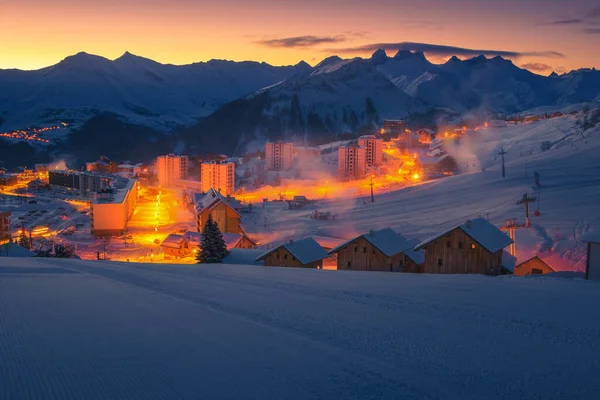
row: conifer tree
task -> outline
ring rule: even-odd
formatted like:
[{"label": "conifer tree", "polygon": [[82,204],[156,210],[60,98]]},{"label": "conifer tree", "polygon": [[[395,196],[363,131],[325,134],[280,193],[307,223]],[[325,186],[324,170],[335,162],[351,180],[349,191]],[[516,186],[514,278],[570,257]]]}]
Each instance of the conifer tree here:
[{"label": "conifer tree", "polygon": [[20,233],[18,243],[18,245],[27,249],[31,249],[31,242],[24,227],[25,226],[23,226]]},{"label": "conifer tree", "polygon": [[217,224],[209,214],[208,218],[203,228],[201,243],[196,260],[200,263],[220,263],[223,258],[229,253],[226,246],[223,236]]}]

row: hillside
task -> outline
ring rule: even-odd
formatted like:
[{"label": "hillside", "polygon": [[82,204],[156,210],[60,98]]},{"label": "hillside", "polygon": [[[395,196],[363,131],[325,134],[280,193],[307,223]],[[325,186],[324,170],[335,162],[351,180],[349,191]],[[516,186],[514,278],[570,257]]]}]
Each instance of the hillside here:
[{"label": "hillside", "polygon": [[595,282],[542,277],[529,279],[476,276],[435,276],[220,265],[158,265],[30,258],[17,260],[0,256],[0,319],[4,331],[0,338],[0,357],[7,368],[0,368],[0,398],[160,399],[235,398],[321,399],[442,398],[530,399],[593,398],[600,390],[595,371],[600,352],[596,344],[600,329],[598,309],[588,305],[600,302],[600,292]]},{"label": "hillside", "polygon": [[[501,225],[508,219],[515,218],[524,223],[524,208],[515,204],[526,193],[537,195],[532,172],[539,171],[541,179],[540,217],[532,217],[533,228],[517,231],[517,255],[522,261],[536,254],[552,260],[552,265],[560,270],[581,270],[584,265],[584,245],[576,240],[583,232],[600,224],[600,157],[600,126],[584,130],[577,123],[585,118],[581,114],[534,122],[471,132],[463,143],[447,149],[458,161],[463,173],[387,193],[382,182],[376,182],[374,203],[370,202],[367,189],[355,189],[355,198],[321,202],[315,207],[322,211],[331,211],[337,215],[335,221],[317,221],[309,218],[314,209],[288,210],[276,203],[255,216],[257,224],[248,223],[248,231],[266,242],[301,237],[312,234],[345,238],[374,229],[392,227],[408,238],[424,239],[478,216],[488,217],[494,224]],[[498,153],[502,147],[506,150],[506,178],[501,177],[501,161]],[[262,218],[267,216],[269,229],[264,232]],[[289,190],[284,186],[270,195],[274,198],[277,192]],[[542,151],[544,141],[550,150]]]}]

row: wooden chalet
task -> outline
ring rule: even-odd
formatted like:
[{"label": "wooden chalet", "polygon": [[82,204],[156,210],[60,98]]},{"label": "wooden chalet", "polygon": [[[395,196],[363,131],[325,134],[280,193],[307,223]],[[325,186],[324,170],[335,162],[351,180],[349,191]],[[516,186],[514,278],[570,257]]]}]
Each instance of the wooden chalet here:
[{"label": "wooden chalet", "polygon": [[241,226],[241,216],[240,211],[242,207],[241,203],[231,196],[224,196],[215,190],[211,189],[205,193],[196,193],[194,196],[194,201],[196,216],[196,223],[198,232],[201,232],[209,216],[217,223],[222,233],[243,233]]},{"label": "wooden chalet", "polygon": [[513,274],[516,276],[525,276],[532,275],[545,274],[555,272],[555,270],[551,267],[543,260],[539,256],[535,256],[517,265],[514,269]]},{"label": "wooden chalet", "polygon": [[264,261],[264,266],[294,267],[292,268],[317,268],[321,269],[323,266],[323,260],[328,256],[326,251],[312,238],[306,238],[296,241],[290,241],[260,255],[255,261]]},{"label": "wooden chalet", "polygon": [[594,280],[600,280],[600,227],[598,229],[588,232],[580,238],[586,242],[587,242],[587,253],[586,264],[585,279]]},{"label": "wooden chalet", "polygon": [[475,274],[498,275],[506,271],[503,266],[504,249],[514,242],[507,235],[484,218],[477,218],[466,222],[425,241],[416,246],[415,250],[425,250],[425,262],[423,268],[423,273],[442,274]]},{"label": "wooden chalet", "polygon": [[[344,270],[371,271],[394,272],[419,272],[420,268],[419,263],[418,253],[413,251],[414,243],[407,240],[390,228],[386,228],[381,230],[373,231],[349,240],[337,246],[328,252],[331,255],[337,255],[337,270]],[[411,251],[411,258],[406,254]]]},{"label": "wooden chalet", "polygon": [[418,137],[418,142],[422,144],[430,144],[436,137],[436,132],[430,129],[420,129],[415,132],[415,133]]},{"label": "wooden chalet", "polygon": [[452,175],[458,170],[458,162],[450,154],[432,155],[426,155],[419,155],[415,161],[416,165],[427,175],[431,176],[440,175]]}]

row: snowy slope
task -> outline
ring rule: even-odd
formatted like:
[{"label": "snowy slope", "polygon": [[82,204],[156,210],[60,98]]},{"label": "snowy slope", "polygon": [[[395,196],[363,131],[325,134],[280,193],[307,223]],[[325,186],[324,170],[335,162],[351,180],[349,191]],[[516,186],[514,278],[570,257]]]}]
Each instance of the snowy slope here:
[{"label": "snowy slope", "polygon": [[166,65],[127,53],[113,61],[105,58],[84,53],[79,53],[65,59],[56,65],[35,71],[0,70],[0,114],[5,121],[2,128],[20,128],[42,123],[74,119],[80,122],[100,112],[110,112],[126,116],[132,121],[148,125],[163,126],[176,123],[189,124],[210,113],[225,103],[296,74],[307,74],[313,69],[305,63],[286,67],[274,67],[265,63],[249,62],[234,62],[217,60],[180,66]]},{"label": "snowy slope", "polygon": [[5,368],[0,368],[0,398],[160,399],[165,398],[325,399],[440,398],[533,399],[594,398],[600,390],[595,374],[600,351],[596,345],[600,330],[600,311],[588,305],[600,302],[598,284],[581,280],[498,278],[478,276],[438,276],[289,269],[222,265],[187,266],[169,265],[142,265],[43,259],[18,260],[0,257],[0,321],[4,331],[0,338],[0,357]]},{"label": "snowy slope", "polygon": [[[375,189],[375,203],[371,203],[366,189],[355,189],[356,199],[321,201],[316,206],[319,210],[335,212],[336,221],[317,221],[309,218],[313,210],[290,211],[275,203],[263,211],[269,222],[269,231],[277,235],[263,233],[262,225],[248,223],[248,232],[266,241],[313,235],[333,236],[344,239],[376,229],[391,227],[407,238],[426,239],[476,216],[489,217],[494,224],[501,225],[508,219],[518,217],[520,223],[524,223],[524,208],[515,204],[526,193],[535,194],[533,170],[540,172],[542,188],[540,202],[541,216],[532,218],[534,228],[517,232],[517,254],[522,261],[536,254],[553,259],[552,266],[559,270],[581,270],[584,266],[585,253],[581,243],[574,242],[580,234],[591,227],[600,226],[600,135],[600,125],[583,133],[576,123],[583,115],[577,115],[473,132],[461,145],[447,148],[458,160],[463,173],[400,190],[383,194],[384,189]],[[507,151],[506,160],[507,177],[502,179],[500,157],[496,155],[502,147]],[[550,151],[541,151],[541,144],[544,140],[550,142]],[[262,215],[256,215],[257,221],[262,221]]]}]

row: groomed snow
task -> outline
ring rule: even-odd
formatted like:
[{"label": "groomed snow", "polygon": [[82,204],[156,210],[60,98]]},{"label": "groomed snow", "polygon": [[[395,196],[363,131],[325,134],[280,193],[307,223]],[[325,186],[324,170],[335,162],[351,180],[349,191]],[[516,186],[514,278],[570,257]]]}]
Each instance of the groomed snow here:
[{"label": "groomed snow", "polygon": [[597,372],[600,358],[600,309],[592,306],[600,301],[600,286],[594,282],[572,279],[421,275],[292,269],[222,265],[190,266],[137,264],[30,258],[0,258],[0,399],[42,398],[47,399],[335,399],[456,399],[597,398],[600,388]]}]

